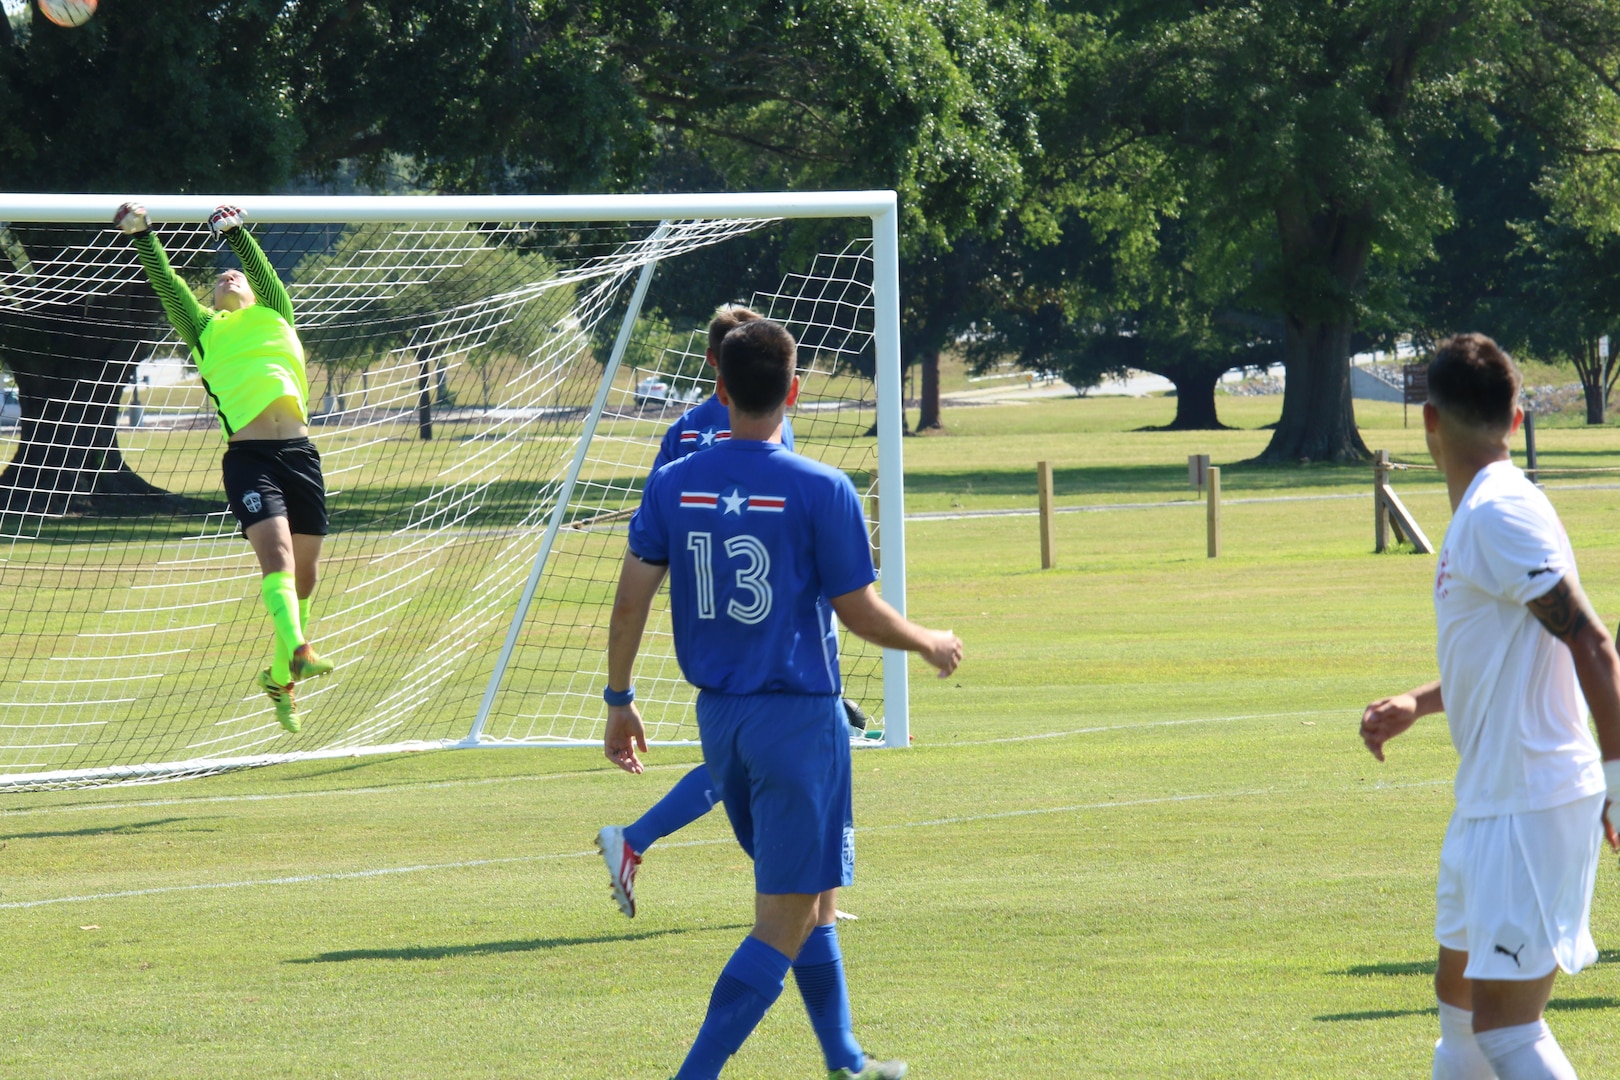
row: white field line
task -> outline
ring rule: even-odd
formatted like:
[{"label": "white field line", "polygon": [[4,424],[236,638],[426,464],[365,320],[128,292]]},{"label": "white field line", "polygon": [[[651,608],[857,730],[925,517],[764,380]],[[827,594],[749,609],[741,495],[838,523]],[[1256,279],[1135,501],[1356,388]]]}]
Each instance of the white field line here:
[{"label": "white field line", "polygon": [[[1053,507],[1054,514],[1183,508],[1205,508],[1206,500],[1200,498],[1145,502]],[[1002,509],[934,511],[923,511],[905,514],[905,521],[943,521],[990,517],[1036,516],[1039,512],[1038,508],[1008,508]],[[1362,493],[1236,498],[1221,498],[1222,506],[1249,504],[1364,499],[1372,498],[1370,492]],[[1445,494],[1445,488],[1430,489],[1403,489],[1399,494]]]},{"label": "white field line", "polygon": [[[544,774],[436,781],[358,788],[233,795],[203,796],[107,803],[89,803],[60,806],[21,808],[0,810],[0,822],[16,817],[109,810],[160,808],[229,803],[245,803],[355,795],[372,795],[565,779],[573,777],[599,777],[609,773],[605,768]],[[683,764],[643,765],[646,772],[677,770],[690,770],[696,763],[688,762]]]},{"label": "white field line", "polygon": [[[21,901],[0,902],[0,910],[24,909],[67,903],[83,903],[186,892],[305,884],[559,860],[598,858],[597,850],[505,857],[338,872],[223,882],[210,882]],[[1218,799],[1237,799],[1285,794],[1272,787],[1179,795],[956,816],[857,828],[856,833],[876,833],[904,829],[949,826],[1020,817],[1074,813]],[[1429,787],[1450,783],[1448,779],[1393,785],[1377,784],[1347,790],[1351,792]],[[735,843],[732,837],[662,843],[667,848],[711,846]],[[1300,788],[1292,791],[1303,793],[1310,789]]]}]

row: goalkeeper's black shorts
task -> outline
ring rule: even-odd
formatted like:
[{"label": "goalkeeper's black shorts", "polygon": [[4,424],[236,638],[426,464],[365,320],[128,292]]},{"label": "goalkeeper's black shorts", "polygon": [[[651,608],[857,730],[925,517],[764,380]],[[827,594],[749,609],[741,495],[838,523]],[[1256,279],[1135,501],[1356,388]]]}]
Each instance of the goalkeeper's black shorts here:
[{"label": "goalkeeper's black shorts", "polygon": [[255,524],[273,517],[287,517],[291,533],[324,536],[329,530],[320,455],[309,437],[284,440],[248,440],[228,443],[222,462],[223,481],[229,504],[243,532]]}]

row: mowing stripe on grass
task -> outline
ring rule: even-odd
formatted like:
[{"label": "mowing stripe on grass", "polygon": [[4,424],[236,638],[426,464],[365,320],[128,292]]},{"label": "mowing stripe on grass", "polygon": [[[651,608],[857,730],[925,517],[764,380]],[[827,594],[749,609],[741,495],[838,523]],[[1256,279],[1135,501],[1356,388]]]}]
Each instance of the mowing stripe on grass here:
[{"label": "mowing stripe on grass", "polygon": [[[414,791],[508,783],[612,775],[617,770],[604,767],[548,774],[409,783],[375,787],[237,795],[205,796],[106,803],[87,803],[62,806],[0,809],[0,818],[92,811],[166,807],[241,802],[260,802],[276,800]],[[1319,709],[1120,724],[989,739],[920,744],[929,748],[963,747],[1042,740],[1128,729],[1231,722],[1244,720],[1354,712],[1346,709]],[[691,769],[693,764],[687,762],[662,765],[645,764],[644,771],[650,772]]]},{"label": "mowing stripe on grass", "polygon": [[[0,910],[25,909],[58,904],[91,902],[186,892],[291,885],[369,878],[500,865],[599,857],[597,850],[576,852],[466,860],[454,862],[226,882],[200,883],[21,901],[0,902]],[[1278,788],[1265,788],[1191,794],[1043,808],[1033,808],[860,827],[856,828],[858,834],[963,824],[1020,817],[1060,814],[1219,799],[1243,798],[1279,794]],[[1432,787],[1452,782],[1446,779],[1398,784],[1380,784],[1344,790],[1355,791]],[[722,845],[736,842],[730,838],[723,838],[659,843],[662,849]]]},{"label": "mowing stripe on grass", "polygon": [[1231,722],[1254,719],[1333,714],[1353,715],[1353,709],[1316,709],[1228,716],[1145,722],[1099,726],[1036,734],[933,744],[928,746],[951,747],[979,746],[1061,738],[1076,735],[1131,729]]}]

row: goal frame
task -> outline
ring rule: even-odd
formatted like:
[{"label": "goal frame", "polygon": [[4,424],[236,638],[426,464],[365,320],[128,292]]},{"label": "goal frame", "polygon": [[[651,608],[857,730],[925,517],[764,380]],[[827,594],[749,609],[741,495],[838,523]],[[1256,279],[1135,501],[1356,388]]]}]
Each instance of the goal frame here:
[{"label": "goal frame", "polygon": [[[904,512],[902,363],[900,341],[898,208],[894,190],[608,195],[430,195],[414,196],[130,195],[156,219],[169,222],[204,222],[219,204],[242,206],[250,221],[262,223],[352,223],[416,221],[435,225],[486,221],[586,222],[593,221],[661,222],[675,220],[870,219],[872,234],[876,418],[881,496],[878,501],[879,588],[884,599],[903,615],[907,611]],[[117,195],[0,193],[0,222],[106,223]],[[482,725],[519,634],[523,615],[542,575],[550,544],[542,543],[483,702],[464,739],[444,744],[445,748],[581,745],[577,743],[492,740],[482,736]],[[901,650],[883,649],[884,748],[910,745],[908,655]],[[643,268],[611,359],[620,359],[656,262]],[[592,412],[598,415],[614,365],[609,366]],[[559,516],[548,527],[548,539],[555,531]],[[575,459],[589,442],[585,433]]]}]

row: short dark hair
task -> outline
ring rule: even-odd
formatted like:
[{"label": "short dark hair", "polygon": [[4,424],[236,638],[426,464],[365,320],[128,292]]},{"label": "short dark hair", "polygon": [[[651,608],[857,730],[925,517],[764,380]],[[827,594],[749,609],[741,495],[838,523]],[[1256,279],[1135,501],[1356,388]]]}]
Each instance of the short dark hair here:
[{"label": "short dark hair", "polygon": [[1465,333],[1449,337],[1440,342],[1428,367],[1428,400],[1439,410],[1475,427],[1505,429],[1511,426],[1521,387],[1521,375],[1510,356],[1489,337],[1476,333]]},{"label": "short dark hair", "polygon": [[757,312],[741,304],[725,303],[716,308],[708,327],[708,352],[718,360],[722,341],[730,331],[745,322],[758,320],[763,317]]},{"label": "short dark hair", "polygon": [[744,414],[758,416],[768,414],[786,401],[796,367],[796,342],[781,324],[761,318],[740,324],[725,335],[718,356],[718,366],[733,407]]}]

